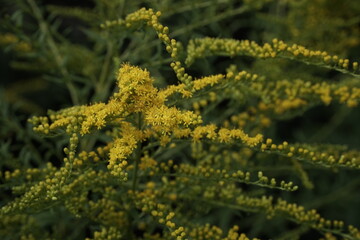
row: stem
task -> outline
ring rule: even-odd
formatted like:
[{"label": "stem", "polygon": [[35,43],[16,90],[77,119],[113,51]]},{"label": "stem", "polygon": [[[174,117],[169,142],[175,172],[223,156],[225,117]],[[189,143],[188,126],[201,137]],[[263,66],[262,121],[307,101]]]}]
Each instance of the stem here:
[{"label": "stem", "polygon": [[96,90],[95,99],[97,101],[102,101],[108,91],[103,90],[107,88],[107,82],[109,74],[110,66],[111,66],[111,62],[113,55],[113,44],[110,40],[107,45],[107,50],[105,58],[104,63],[102,66],[99,80],[97,84],[95,86],[95,92]]},{"label": "stem", "polygon": [[340,110],[333,115],[329,122],[318,130],[309,140],[311,142],[318,142],[322,141],[332,134],[332,133],[345,119],[351,112],[351,109],[345,106],[341,106]]},{"label": "stem", "polygon": [[[204,26],[214,22],[217,22],[227,18],[230,17],[241,14],[251,9],[247,6],[241,6],[241,7],[229,10],[217,15],[217,16],[194,23],[193,24],[179,29],[175,31],[170,34],[172,38],[181,35],[185,33]],[[126,59],[130,53],[133,55],[139,55],[145,48],[147,49],[156,46],[156,44],[158,44],[159,39],[157,38],[148,43],[143,45],[139,47],[137,46],[133,51],[129,52],[127,52],[121,56],[122,59]],[[131,45],[127,48],[129,49],[133,49],[132,45]]]},{"label": "stem", "polygon": [[64,77],[65,83],[69,91],[73,104],[77,105],[79,104],[79,100],[77,95],[75,86],[74,86],[70,80],[70,75],[68,71],[64,66],[64,60],[59,51],[54,40],[51,35],[47,23],[44,19],[40,10],[36,4],[33,0],[27,0],[33,12],[35,17],[39,24],[40,31],[46,36],[48,47],[49,45],[50,51],[53,55],[56,63],[61,73]]},{"label": "stem", "polygon": [[138,173],[138,167],[140,159],[141,153],[141,144],[139,141],[135,154],[135,161],[134,172],[133,179],[132,190],[135,191],[136,189]]},{"label": "stem", "polygon": [[[161,15],[163,16],[161,17],[169,17],[175,14],[182,14],[185,12],[189,11],[193,11],[196,9],[205,8],[214,5],[214,2],[212,1],[206,1],[202,2],[195,2],[192,4],[179,4],[179,6],[174,6],[173,8],[169,9]],[[217,0],[216,3],[217,4],[228,4],[228,1],[226,0]]]},{"label": "stem", "polygon": [[185,33],[193,30],[200,27],[208,25],[214,22],[217,22],[232,16],[239,15],[251,9],[247,6],[241,6],[241,7],[233,9],[231,9],[215,16],[211,18],[207,18],[203,20],[192,24],[193,25],[188,25],[187,27],[179,28],[179,29],[172,32],[171,36],[173,37],[185,34]]},{"label": "stem", "polygon": [[[135,151],[134,162],[135,160],[134,172],[132,186],[132,190],[135,191],[137,186],[138,171],[138,167],[140,160],[142,152],[141,142],[140,141],[137,143],[137,147]],[[142,128],[142,115],[143,114],[139,113],[137,115],[137,124],[140,131]]]}]

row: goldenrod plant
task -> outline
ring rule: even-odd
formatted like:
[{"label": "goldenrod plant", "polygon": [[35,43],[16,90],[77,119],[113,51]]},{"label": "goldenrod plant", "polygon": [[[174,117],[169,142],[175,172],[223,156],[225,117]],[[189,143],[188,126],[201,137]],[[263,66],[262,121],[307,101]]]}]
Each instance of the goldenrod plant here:
[{"label": "goldenrod plant", "polygon": [[359,118],[360,85],[359,52],[359,7],[356,1],[347,1],[348,7],[337,11],[343,0],[280,0],[219,0],[151,1],[99,0],[74,3],[49,1],[18,0],[3,2],[0,41],[3,65],[2,69],[0,133],[0,239],[97,239],[173,239],[177,240],[316,239],[320,240],[360,239],[359,221],[360,179]]}]

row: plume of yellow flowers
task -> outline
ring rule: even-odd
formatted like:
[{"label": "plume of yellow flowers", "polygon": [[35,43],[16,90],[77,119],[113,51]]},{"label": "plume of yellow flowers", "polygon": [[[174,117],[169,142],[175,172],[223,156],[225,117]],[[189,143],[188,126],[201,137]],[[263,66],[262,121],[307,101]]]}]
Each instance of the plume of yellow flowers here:
[{"label": "plume of yellow flowers", "polygon": [[[192,89],[187,90],[184,84],[174,85],[160,90],[153,86],[154,79],[150,77],[149,72],[128,64],[123,64],[119,70],[117,76],[117,83],[118,91],[114,93],[107,103],[97,103],[87,106],[77,106],[55,112],[50,112],[50,117],[33,117],[30,121],[35,125],[34,130],[47,134],[52,133],[61,128],[66,128],[66,132],[74,137],[78,134],[83,135],[102,129],[109,125],[116,126],[119,132],[110,144],[108,159],[108,168],[114,176],[118,176],[125,180],[127,179],[127,175],[124,171],[128,164],[127,159],[137,147],[138,143],[142,142],[152,137],[154,137],[166,143],[165,139],[179,137],[179,131],[187,132],[180,137],[192,137],[194,141],[198,141],[202,138],[215,141],[228,143],[233,140],[239,139],[243,144],[254,147],[262,141],[262,135],[259,134],[254,137],[250,137],[241,129],[231,129],[221,128],[217,130],[216,125],[202,125],[202,117],[192,111],[179,109],[175,106],[167,106],[166,104],[168,97],[175,93],[179,93],[184,97],[189,97],[195,92],[209,85],[212,85],[222,79],[223,75],[210,76],[195,80]],[[136,123],[129,121],[137,113],[140,117]],[[72,146],[70,153],[72,157],[67,159],[72,159],[75,154],[76,146]]]}]

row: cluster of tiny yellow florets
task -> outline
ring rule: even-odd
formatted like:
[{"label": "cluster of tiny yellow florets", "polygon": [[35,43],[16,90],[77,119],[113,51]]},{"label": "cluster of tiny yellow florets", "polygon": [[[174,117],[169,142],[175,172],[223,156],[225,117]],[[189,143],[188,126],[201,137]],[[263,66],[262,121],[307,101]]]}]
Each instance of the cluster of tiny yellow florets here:
[{"label": "cluster of tiny yellow florets", "polygon": [[16,52],[25,53],[29,52],[32,50],[32,46],[27,42],[24,41],[20,39],[15,35],[10,33],[6,33],[4,34],[0,34],[0,46],[3,45],[9,46],[7,45],[9,45],[13,47],[13,48]]},{"label": "cluster of tiny yellow florets", "polygon": [[317,103],[323,103],[324,105],[328,105],[333,102],[336,101],[340,103],[344,103],[349,107],[356,107],[360,98],[360,88],[355,86],[353,87],[345,86],[341,83],[312,83],[308,81],[306,82],[299,79],[291,81],[287,80],[263,82],[255,82],[251,85],[252,89],[259,91],[264,98],[266,99],[267,103],[263,103],[262,110],[270,110],[280,115],[289,110],[301,108],[309,105],[313,105]]},{"label": "cluster of tiny yellow florets", "polygon": [[141,170],[145,170],[154,168],[158,163],[154,158],[150,157],[148,153],[146,152],[145,152],[143,157],[141,157],[139,165],[139,167]]},{"label": "cluster of tiny yellow florets", "polygon": [[[360,159],[358,153],[353,151],[336,151],[335,148],[329,149],[329,152],[316,151],[316,147],[311,147],[304,145],[289,145],[286,141],[280,144],[274,144],[272,139],[266,139],[264,143],[261,144],[260,149],[262,151],[268,152],[277,153],[281,155],[289,157],[293,157],[299,160],[304,160],[310,162],[328,166],[339,166],[353,168],[360,168]],[[329,153],[333,150],[333,154]]]},{"label": "cluster of tiny yellow florets", "polygon": [[[34,126],[34,131],[55,136],[64,130],[69,137],[69,144],[64,150],[63,166],[56,168],[50,165],[41,170],[35,169],[8,171],[3,175],[6,181],[17,181],[23,177],[30,183],[12,188],[13,192],[24,195],[0,209],[1,215],[37,208],[63,201],[68,211],[78,217],[85,216],[101,224],[101,230],[94,233],[94,239],[119,239],[132,223],[128,211],[132,207],[143,212],[138,228],[144,230],[150,224],[164,230],[162,235],[143,233],[150,239],[171,239],[180,240],[188,237],[199,239],[248,240],[244,234],[239,234],[239,226],[233,226],[225,235],[219,227],[207,224],[199,226],[190,224],[183,220],[181,210],[187,200],[197,204],[222,207],[251,212],[265,212],[269,219],[278,214],[299,223],[303,223],[321,231],[336,231],[340,234],[344,228],[344,222],[326,220],[316,212],[280,199],[275,204],[272,197],[247,195],[238,187],[238,183],[295,192],[298,188],[291,182],[281,181],[264,175],[264,171],[239,170],[239,166],[246,167],[255,152],[276,154],[292,159],[294,167],[308,187],[312,184],[298,161],[305,161],[327,166],[338,167],[360,168],[359,152],[339,150],[329,147],[328,151],[320,151],[314,146],[287,143],[275,144],[272,139],[263,139],[262,130],[270,125],[272,120],[267,114],[269,110],[281,116],[288,111],[307,107],[315,101],[328,105],[335,100],[350,107],[357,106],[360,95],[360,90],[355,83],[316,83],[297,80],[265,81],[264,77],[244,71],[238,71],[232,66],[225,73],[195,79],[187,74],[179,58],[180,44],[169,36],[169,29],[158,22],[159,12],[144,8],[127,16],[125,20],[106,22],[103,27],[120,26],[130,29],[145,23],[156,31],[172,59],[171,65],[181,83],[161,89],[154,87],[154,80],[148,71],[123,63],[117,74],[117,90],[106,103],[96,103],[86,106],[76,106],[55,112],[49,111],[49,117],[33,117],[30,121]],[[326,67],[359,76],[358,63],[332,56],[325,52],[310,50],[298,45],[289,45],[276,39],[262,46],[247,40],[205,38],[190,41],[186,64],[190,64],[197,58],[217,54],[233,56],[244,55],[260,58],[288,58]],[[246,94],[258,94],[261,99],[254,105],[229,117],[218,126],[210,122],[205,124],[201,113],[210,105],[227,98],[246,99]],[[158,160],[155,156],[165,149],[170,150],[183,141],[190,145],[191,156],[195,163],[176,163],[172,160]],[[105,145],[89,152],[81,149],[80,143],[83,136],[105,130],[109,140]],[[194,111],[170,104],[168,100],[176,94],[191,102]],[[352,237],[359,238],[359,230],[350,225],[347,230]],[[151,178],[151,181],[139,183],[138,176]],[[96,199],[90,199],[89,191],[100,194]],[[133,180],[131,189],[127,181],[131,172]],[[258,0],[252,4],[262,4],[268,0]],[[176,209],[169,203],[176,203]],[[92,163],[100,168],[92,168]],[[159,145],[159,150],[152,152]],[[234,149],[225,148],[232,145]]]},{"label": "cluster of tiny yellow florets", "polygon": [[320,238],[319,240],[338,240],[337,236],[336,238],[332,233],[325,233],[324,236],[324,238]]},{"label": "cluster of tiny yellow florets", "polygon": [[[314,210],[305,210],[305,208],[285,201],[280,199],[274,204],[272,198],[264,196],[259,198],[246,196],[230,182],[226,182],[226,179],[231,179],[233,175],[225,171],[206,168],[198,168],[185,164],[175,165],[172,160],[167,164],[161,163],[159,166],[154,168],[154,176],[162,175],[175,177],[175,184],[180,191],[185,191],[177,195],[177,199],[187,199],[193,201],[197,199],[197,195],[200,194],[202,201],[221,206],[225,206],[232,203],[232,208],[240,210],[251,211],[265,211],[269,218],[279,214],[287,216],[290,219],[298,223],[310,224],[313,228],[321,230],[327,229],[328,230],[341,232],[345,231],[343,222],[335,220],[333,221],[327,220],[322,217]],[[270,186],[275,179],[268,180],[268,178],[264,176],[262,172],[258,172],[258,184],[262,182],[270,182]],[[354,238],[358,234],[357,229],[352,226],[348,226],[348,231]],[[295,189],[292,182],[287,183],[283,182],[279,185],[284,188]],[[250,174],[239,172],[233,176],[242,176],[246,179],[250,179]],[[206,185],[202,185],[201,178],[208,179]],[[207,184],[212,180],[218,182],[218,184]],[[192,230],[192,234],[196,234],[196,230]],[[219,179],[211,179],[217,176],[219,176]],[[165,187],[162,191],[168,191]],[[217,200],[222,198],[221,202]],[[176,172],[173,174],[169,172]]]},{"label": "cluster of tiny yellow florets", "polygon": [[[275,203],[273,203],[273,198],[264,196],[260,197],[250,197],[243,194],[240,190],[230,183],[221,185],[221,180],[218,186],[207,184],[202,191],[199,191],[200,186],[202,186],[200,182],[195,185],[197,179],[193,179],[185,182],[183,178],[178,178],[176,186],[181,189],[186,189],[187,192],[178,195],[178,199],[188,199],[193,201],[197,199],[196,195],[200,193],[203,194],[201,202],[205,202],[220,206],[232,205],[233,210],[234,209],[249,211],[258,211],[265,212],[268,218],[281,214],[298,223],[310,224],[312,228],[329,231],[336,231],[340,233],[346,231],[342,221],[332,220],[327,220],[322,217],[314,210],[307,210],[303,207],[296,204],[290,203],[280,199]],[[359,230],[356,228],[350,225],[347,230],[351,235],[351,236],[355,238],[359,237]],[[257,177],[262,178],[263,176],[261,172],[259,172]],[[183,187],[182,184],[186,184]],[[219,199],[223,199],[220,202]]]},{"label": "cluster of tiny yellow florets", "polygon": [[[223,235],[223,230],[217,226],[208,224],[204,224],[206,225],[201,225],[197,227],[194,227],[189,234],[189,236],[195,239],[202,240],[212,239],[225,240],[250,240],[246,235],[242,233],[238,233],[239,229],[240,228],[236,225],[229,229],[229,230],[226,237],[222,237]],[[259,240],[258,238],[254,238],[251,240]]]},{"label": "cluster of tiny yellow florets", "polygon": [[[356,25],[357,24],[338,24],[343,22],[347,22],[359,15],[356,6],[357,6],[355,2],[350,1],[348,5],[342,5],[343,1],[339,0],[334,1],[328,4],[330,2],[319,0],[308,0],[300,2],[288,2],[289,14],[280,21],[286,22],[287,27],[293,39],[302,43],[311,44],[314,48],[331,49],[332,52],[342,54],[347,50],[359,45],[359,40],[360,32]],[[318,27],[325,23],[327,27]],[[298,21],[300,17],[303,21]]]},{"label": "cluster of tiny yellow florets", "polygon": [[[162,146],[171,141],[170,137],[172,132],[174,137],[190,137],[195,141],[199,141],[203,138],[224,143],[229,143],[233,141],[239,140],[244,144],[253,147],[259,144],[262,140],[262,135],[258,134],[254,137],[250,137],[241,129],[232,129],[222,128],[218,130],[215,125],[198,126],[202,123],[201,117],[193,112],[180,110],[175,107],[169,107],[165,105],[167,98],[175,92],[184,93],[185,89],[185,85],[180,85],[176,88],[170,87],[160,91],[153,86],[153,81],[148,72],[129,65],[123,65],[118,74],[118,84],[119,92],[115,93],[108,103],[100,103],[88,106],[81,106],[63,110],[57,113],[52,112],[50,116],[51,124],[47,117],[35,117],[30,120],[35,125],[34,130],[47,134],[54,131],[59,128],[65,128],[70,137],[70,146],[64,150],[68,156],[64,160],[66,166],[72,166],[75,160],[76,164],[82,163],[76,155],[76,150],[78,138],[76,132],[80,132],[82,135],[87,134],[91,131],[100,130],[110,123],[116,124],[120,130],[109,147],[109,160],[108,169],[115,175],[124,180],[127,180],[127,173],[124,171],[128,164],[127,158],[134,150],[139,142],[143,141],[151,136],[156,136],[160,138]],[[216,82],[223,77],[219,76],[207,77],[196,80],[193,86],[194,91],[200,90],[205,87]],[[138,126],[134,126],[122,119],[134,113],[140,113],[143,119],[142,124],[143,132]],[[195,125],[193,129],[188,128]],[[183,125],[183,129],[178,127]],[[94,158],[99,158],[94,154]]]},{"label": "cluster of tiny yellow florets", "polygon": [[[311,224],[312,227],[319,230],[326,229],[331,229],[340,232],[344,231],[344,225],[343,221],[333,220],[327,220],[319,215],[315,209],[306,211],[303,207],[296,204],[290,204],[283,200],[279,199],[277,203],[274,207],[273,210],[279,213],[286,214],[290,218],[297,222],[301,222]],[[349,225],[347,230],[352,237],[356,239],[360,238],[360,231],[356,228],[351,225]]]},{"label": "cluster of tiny yellow florets", "polygon": [[[14,188],[15,192],[20,190],[25,192],[21,197],[16,199],[12,202],[2,207],[0,211],[0,214],[7,214],[21,212],[30,207],[34,211],[39,208],[45,204],[51,204],[58,199],[57,195],[61,195],[61,191],[62,187],[66,180],[69,173],[69,168],[63,167],[54,172],[54,168],[51,164],[47,167],[51,169],[49,169],[44,171],[44,173],[49,173],[40,181],[36,181],[28,187],[24,188],[20,186],[21,187]],[[28,172],[27,176],[33,176],[31,171],[26,171]]]},{"label": "cluster of tiny yellow florets", "polygon": [[[221,75],[217,75],[216,81],[212,81],[211,85],[219,84],[221,85],[230,83],[235,84],[241,84],[248,87],[254,94],[258,94],[264,100],[261,110],[270,110],[280,115],[289,110],[307,107],[310,105],[312,106],[317,103],[328,105],[334,101],[345,104],[349,107],[356,107],[360,98],[360,89],[355,81],[350,82],[330,83],[323,82],[319,83],[301,80],[302,79],[289,80],[265,81],[266,77],[244,71],[237,72],[235,68],[230,68],[225,77],[221,78]],[[226,95],[230,95],[235,98],[243,95],[239,90],[241,85],[235,85],[239,88],[225,88],[223,94]],[[206,106],[203,102],[199,102],[201,105]],[[199,104],[194,106],[198,108]]]},{"label": "cluster of tiny yellow florets", "polygon": [[[89,201],[89,214],[96,212],[99,214],[94,216],[90,215],[94,221],[99,222],[105,225],[114,226],[115,226],[119,229],[125,229],[130,226],[129,225],[128,221],[126,220],[127,214],[125,210],[126,209],[121,209],[124,207],[121,202],[115,200],[109,199],[110,197],[105,194],[110,190],[106,189],[105,193],[103,198],[97,201],[92,201],[94,200]],[[115,191],[114,189],[111,190]]]},{"label": "cluster of tiny yellow florets", "polygon": [[156,200],[156,194],[153,188],[154,184],[151,182],[147,184],[148,188],[143,192],[139,192],[129,191],[128,194],[133,197],[135,202],[136,206],[142,210],[143,212],[148,213],[154,218],[155,218],[158,223],[159,224],[169,229],[171,231],[163,233],[168,236],[172,239],[179,240],[185,239],[186,234],[186,230],[183,226],[179,226],[174,222],[174,218],[176,214],[170,210],[169,206],[161,203],[156,203],[155,198]]},{"label": "cluster of tiny yellow florets", "polygon": [[[234,226],[233,227],[229,229],[228,234],[225,238],[222,239],[224,240],[250,240],[250,238],[249,238],[243,233],[239,234],[238,232],[239,230],[239,226],[236,225]],[[252,238],[252,240],[261,240],[257,238],[256,238]]]},{"label": "cluster of tiny yellow florets", "polygon": [[[341,221],[333,220],[333,221],[325,219],[318,214],[316,210],[305,210],[305,208],[296,204],[289,203],[279,198],[276,204],[272,204],[273,198],[264,196],[260,198],[249,197],[244,195],[240,195],[235,199],[233,207],[235,209],[253,211],[262,211],[266,212],[268,218],[272,218],[274,216],[279,214],[287,216],[290,219],[298,223],[302,223],[311,225],[315,229],[331,231],[335,231],[339,233],[344,232],[344,223]],[[356,239],[360,236],[359,230],[351,225],[349,225],[347,230],[351,236]],[[212,203],[221,205],[222,204],[216,201],[217,197],[213,196],[213,200],[207,199],[209,200],[204,200]]]},{"label": "cluster of tiny yellow florets", "polygon": [[15,235],[16,236],[20,239],[29,240],[34,240],[38,239],[44,235],[42,232],[42,236],[39,235],[40,229],[38,225],[35,217],[27,215],[28,214],[14,214],[12,215],[6,215],[1,217],[0,220],[0,236],[4,239],[13,239]]},{"label": "cluster of tiny yellow florets", "polygon": [[[118,80],[119,92],[114,94],[107,105],[100,103],[95,105],[75,107],[56,113],[51,113],[50,119],[54,123],[49,123],[46,117],[33,118],[31,122],[39,124],[33,128],[42,133],[50,133],[59,128],[64,127],[70,136],[70,146],[63,151],[68,155],[64,158],[65,166],[56,173],[54,179],[48,179],[31,189],[16,205],[3,208],[5,212],[15,208],[22,209],[22,205],[27,206],[32,199],[29,195],[36,197],[46,190],[48,198],[44,201],[54,201],[67,195],[65,204],[69,211],[77,215],[79,211],[88,201],[85,193],[74,196],[70,195],[80,186],[86,188],[85,182],[89,183],[92,178],[105,179],[105,173],[97,173],[93,171],[86,172],[70,184],[66,185],[66,178],[70,173],[72,167],[81,165],[91,157],[98,162],[101,156],[105,158],[104,151],[108,154],[108,168],[113,176],[119,177],[123,180],[127,179],[128,159],[139,143],[151,137],[158,137],[163,147],[174,138],[190,138],[195,144],[205,139],[223,144],[238,143],[253,149],[297,158],[301,160],[309,158],[313,161],[323,164],[342,165],[352,167],[358,166],[355,158],[350,159],[342,155],[338,161],[331,155],[322,154],[309,150],[305,147],[290,146],[287,142],[275,146],[270,138],[264,142],[261,133],[252,138],[244,132],[241,127],[245,126],[244,120],[250,117],[245,115],[235,116],[229,120],[239,127],[234,129],[224,128],[218,128],[215,124],[200,125],[202,121],[199,115],[192,112],[166,106],[165,103],[170,95],[176,92],[186,91],[184,85],[159,90],[153,87],[153,81],[150,77],[148,72],[125,64],[119,71]],[[150,175],[155,176],[159,175],[175,177],[174,184],[188,185],[195,180],[208,180],[218,181],[218,184],[189,189],[194,194],[200,194],[205,201],[214,201],[218,198],[229,201],[233,201],[240,210],[265,210],[270,218],[277,212],[285,212],[292,219],[302,222],[317,222],[312,226],[319,229],[323,227],[329,228],[339,224],[334,223],[330,226],[323,218],[319,218],[311,212],[304,212],[302,208],[296,209],[285,203],[281,202],[273,206],[271,197],[253,198],[243,195],[236,190],[235,181],[259,186],[291,191],[298,189],[292,182],[286,183],[282,180],[279,185],[276,179],[264,176],[262,171],[257,172],[257,180],[250,180],[250,172],[237,171],[231,172],[225,170],[215,169],[205,165],[197,167],[187,164],[173,165],[156,164],[155,160],[143,157],[139,164],[142,170],[150,169]],[[160,223],[171,229],[169,234],[176,239],[184,239],[188,231],[183,227],[178,227],[173,220],[174,214],[167,206],[154,201],[155,192],[151,188],[141,193],[136,193],[136,199],[141,199],[140,203],[142,211],[149,212]],[[81,152],[76,154],[79,138],[77,132],[84,134],[100,129],[110,123],[118,127],[111,135],[115,138],[105,147],[99,148],[97,152]],[[223,75],[199,79],[193,86],[195,92],[224,80]],[[137,126],[125,120],[132,114],[140,114],[141,125]],[[90,205],[92,209],[112,205],[107,201],[101,201]],[[118,212],[114,215],[109,213],[103,214],[113,219],[123,216],[123,212]],[[169,195],[169,199],[187,198],[183,195]],[[106,222],[108,218],[103,218],[99,216],[96,221]],[[13,172],[13,177],[19,176],[19,172]],[[169,173],[170,169],[175,170],[175,174]],[[257,111],[250,108],[249,112]],[[228,74],[227,78],[234,77]],[[243,73],[239,75],[248,76]],[[253,79],[253,76],[246,77]]]},{"label": "cluster of tiny yellow florets", "polygon": [[94,232],[94,237],[92,238],[87,238],[84,240],[114,240],[121,239],[122,235],[120,231],[115,227],[111,227],[105,228],[107,227],[101,227],[101,231],[98,231]]},{"label": "cluster of tiny yellow florets", "polygon": [[[186,239],[187,235],[191,238],[202,239],[210,239],[210,238],[226,240],[244,240],[248,239],[245,234],[238,233],[239,227],[234,225],[228,232],[225,237],[223,231],[219,227],[208,224],[202,225],[190,225],[187,227],[176,227],[177,225],[173,220],[176,215],[177,214],[170,210],[168,205],[161,204],[156,202],[159,198],[161,194],[160,189],[154,189],[154,183],[148,182],[146,191],[140,192],[136,192],[130,191],[129,194],[134,198],[138,208],[141,208],[143,212],[149,213],[160,225],[166,226],[169,230],[168,234],[167,232],[162,233],[170,239],[177,239],[175,240]],[[257,200],[254,198],[238,197],[238,203],[250,207],[258,208],[269,204],[269,202],[264,198]],[[217,199],[214,195],[212,199]],[[206,197],[210,200],[212,198]]]},{"label": "cluster of tiny yellow florets", "polygon": [[165,45],[165,49],[170,55],[173,60],[170,65],[175,72],[178,79],[182,82],[187,84],[191,83],[193,77],[186,73],[185,74],[185,69],[182,65],[178,58],[179,48],[178,44],[176,40],[169,37],[169,28],[162,25],[157,18],[161,16],[161,12],[155,12],[151,9],[143,8],[131,14],[130,14],[123,20],[121,19],[112,21],[108,21],[101,25],[104,28],[115,26],[123,26],[127,28],[135,27],[142,23],[146,23],[146,24],[154,29],[158,35],[158,37]]},{"label": "cluster of tiny yellow florets", "polygon": [[[231,183],[237,182],[249,184],[264,187],[284,190],[287,191],[294,191],[298,189],[298,186],[294,186],[292,182],[288,182],[282,181],[278,184],[275,178],[271,178],[264,176],[262,171],[257,172],[258,180],[251,179],[251,173],[239,170],[235,171],[234,170],[218,169],[208,166],[194,166],[190,164],[174,164],[172,160],[169,160],[166,164],[162,163],[158,165],[151,168],[152,174],[153,175],[170,176],[174,177],[181,182],[189,182],[193,181],[198,180],[217,183],[221,186],[231,186],[230,182]],[[171,173],[171,171],[175,171],[175,173]]]},{"label": "cluster of tiny yellow florets", "polygon": [[277,39],[273,39],[271,45],[270,43],[266,43],[262,46],[253,41],[245,40],[225,39],[209,38],[203,38],[201,39],[197,39],[191,40],[188,46],[186,64],[189,65],[193,63],[196,58],[200,58],[211,55],[223,55],[225,54],[230,56],[245,55],[260,58],[285,58],[294,59],[305,62],[330,68],[343,72],[351,74],[358,77],[359,75],[359,62],[350,62],[349,59],[342,59],[335,55],[333,56],[324,51],[318,51],[310,50],[300,45],[295,44],[289,45]]},{"label": "cluster of tiny yellow florets", "polygon": [[[254,74],[244,71],[237,72],[236,69],[230,69],[226,75],[218,75],[207,77],[193,81],[194,90],[203,89],[207,86],[211,86],[215,88],[227,85],[228,87],[223,90],[217,97],[210,93],[207,98],[203,98],[192,104],[197,113],[200,113],[200,107],[204,108],[211,102],[213,102],[221,96],[231,96],[232,98],[241,99],[244,95],[242,86],[246,86],[253,94],[258,95],[263,99],[260,111],[270,111],[279,115],[291,110],[304,109],[321,103],[327,105],[333,102],[337,102],[345,104],[349,107],[357,107],[360,97],[360,89],[355,81],[346,83],[342,82],[338,83],[325,83],[327,82],[315,83],[299,79],[289,80],[265,81],[265,77]],[[232,88],[232,85],[237,86]]]}]

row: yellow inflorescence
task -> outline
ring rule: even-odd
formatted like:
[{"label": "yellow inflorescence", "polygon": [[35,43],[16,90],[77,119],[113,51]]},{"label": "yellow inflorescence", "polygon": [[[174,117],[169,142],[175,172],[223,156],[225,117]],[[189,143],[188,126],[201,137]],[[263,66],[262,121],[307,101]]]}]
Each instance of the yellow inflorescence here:
[{"label": "yellow inflorescence", "polygon": [[12,46],[15,51],[20,53],[24,53],[31,52],[32,48],[31,44],[30,44],[27,42],[23,41],[20,39],[15,35],[10,33],[5,33],[7,34],[0,34],[0,46],[3,45],[8,45]]},{"label": "yellow inflorescence", "polygon": [[262,46],[253,41],[245,40],[226,39],[208,38],[204,38],[202,39],[197,39],[190,41],[187,51],[188,53],[186,61],[188,65],[192,64],[196,58],[201,58],[210,55],[223,55],[225,54],[230,56],[245,55],[260,58],[282,58],[293,59],[304,62],[322,66],[351,74],[358,77],[360,76],[358,67],[359,63],[357,62],[351,62],[347,59],[340,58],[335,55],[330,55],[324,51],[317,51],[308,49],[303,46],[295,44],[289,45],[282,41],[274,38],[271,43],[264,43]]},{"label": "yellow inflorescence", "polygon": [[[185,85],[180,85],[177,87],[169,87],[162,90],[156,89],[153,85],[153,81],[148,72],[132,66],[125,64],[120,69],[118,73],[118,85],[119,91],[115,93],[108,103],[99,103],[88,106],[79,106],[51,113],[50,118],[42,117],[35,117],[30,120],[35,126],[35,130],[46,134],[50,132],[55,131],[59,128],[66,128],[67,133],[77,139],[76,132],[84,135],[94,131],[100,130],[110,123],[114,123],[119,126],[120,132],[114,135],[114,139],[110,146],[109,153],[108,168],[114,175],[126,180],[128,175],[124,172],[128,164],[128,156],[137,148],[137,144],[152,136],[159,137],[161,144],[165,145],[171,141],[170,136],[182,138],[192,136],[194,141],[198,141],[204,137],[210,140],[226,143],[233,141],[239,140],[247,146],[254,147],[262,141],[262,135],[258,134],[254,137],[250,137],[241,129],[230,129],[222,128],[217,131],[216,125],[207,125],[201,126],[202,121],[201,117],[193,112],[181,110],[175,107],[169,107],[165,105],[168,97],[177,92],[184,94],[185,89]],[[195,81],[192,92],[196,92],[223,79],[222,75],[207,77]],[[132,125],[124,120],[127,116],[137,113],[141,113],[143,124],[141,128]],[[74,143],[71,148],[67,151],[69,163],[72,164],[75,158],[77,166],[82,163],[75,155],[76,147]]]},{"label": "yellow inflorescence", "polygon": [[[184,212],[191,203],[214,207],[227,207],[235,210],[264,213],[269,219],[277,215],[284,216],[293,221],[324,232],[346,232],[355,239],[359,237],[359,230],[350,225],[346,230],[342,221],[326,220],[314,210],[307,210],[301,206],[267,196],[252,189],[263,187],[269,190],[297,191],[298,187],[291,181],[279,180],[256,166],[265,154],[278,155],[283,159],[291,159],[291,169],[297,171],[305,186],[310,189],[314,187],[300,161],[328,167],[360,168],[360,153],[333,146],[280,143],[264,137],[264,130],[270,126],[276,117],[307,109],[316,104],[327,105],[338,102],[350,107],[356,107],[360,98],[360,89],[356,81],[350,80],[335,83],[282,79],[270,80],[257,74],[246,71],[237,71],[235,66],[230,66],[225,73],[202,77],[197,79],[187,74],[180,56],[180,44],[170,37],[168,28],[159,22],[160,12],[143,8],[129,15],[123,20],[107,22],[101,27],[119,26],[130,29],[146,24],[154,29],[172,59],[170,64],[180,83],[160,89],[155,87],[154,80],[148,71],[126,63],[121,66],[116,74],[117,83],[115,92],[107,101],[72,107],[58,111],[49,111],[49,115],[28,120],[34,125],[33,130],[46,135],[55,135],[65,132],[69,139],[69,145],[63,149],[63,165],[57,168],[49,164],[45,168],[9,171],[3,172],[5,181],[14,182],[26,179],[27,183],[13,188],[14,193],[23,195],[1,209],[0,215],[15,214],[29,209],[34,210],[63,201],[67,210],[77,217],[86,216],[92,221],[101,223],[99,230],[95,231],[93,239],[121,239],[134,224],[141,231],[146,231],[149,225],[165,229],[161,234],[144,232],[143,237],[150,239],[199,239],[250,240],[236,224],[226,231],[215,225],[190,223],[184,218],[193,216]],[[297,44],[289,45],[277,39],[262,45],[246,40],[204,38],[190,41],[185,64],[191,65],[196,59],[211,55],[225,55],[230,56],[245,55],[263,59],[272,58],[285,58],[325,67],[349,74],[356,78],[360,76],[358,63],[330,55],[326,52],[311,50]],[[220,106],[223,100],[229,99],[240,102],[230,115],[225,110],[219,121],[212,123],[205,111]],[[6,44],[20,44],[20,40],[7,35]],[[100,143],[94,143],[92,137],[100,132],[104,133]],[[241,184],[250,185],[250,194],[242,192]],[[179,158],[168,157],[174,151],[180,151]],[[267,1],[261,0],[253,3],[254,7]],[[327,234],[325,239],[332,239],[332,234]],[[247,101],[249,105],[243,108],[242,103]],[[140,211],[142,216],[133,217]],[[13,220],[4,218],[7,223]],[[183,106],[177,102],[186,102]]]},{"label": "yellow inflorescence", "polygon": [[183,64],[178,60],[179,47],[177,42],[175,39],[171,39],[169,35],[169,28],[162,25],[157,18],[161,16],[161,12],[155,12],[151,9],[143,8],[133,13],[128,15],[125,20],[120,19],[112,21],[108,21],[104,24],[100,25],[104,28],[116,26],[122,26],[128,28],[139,26],[139,24],[145,23],[156,31],[159,39],[164,43],[166,51],[168,52],[173,60],[170,65],[175,72],[178,79],[183,83],[190,84],[193,78],[185,72],[185,68],[181,65]]}]

